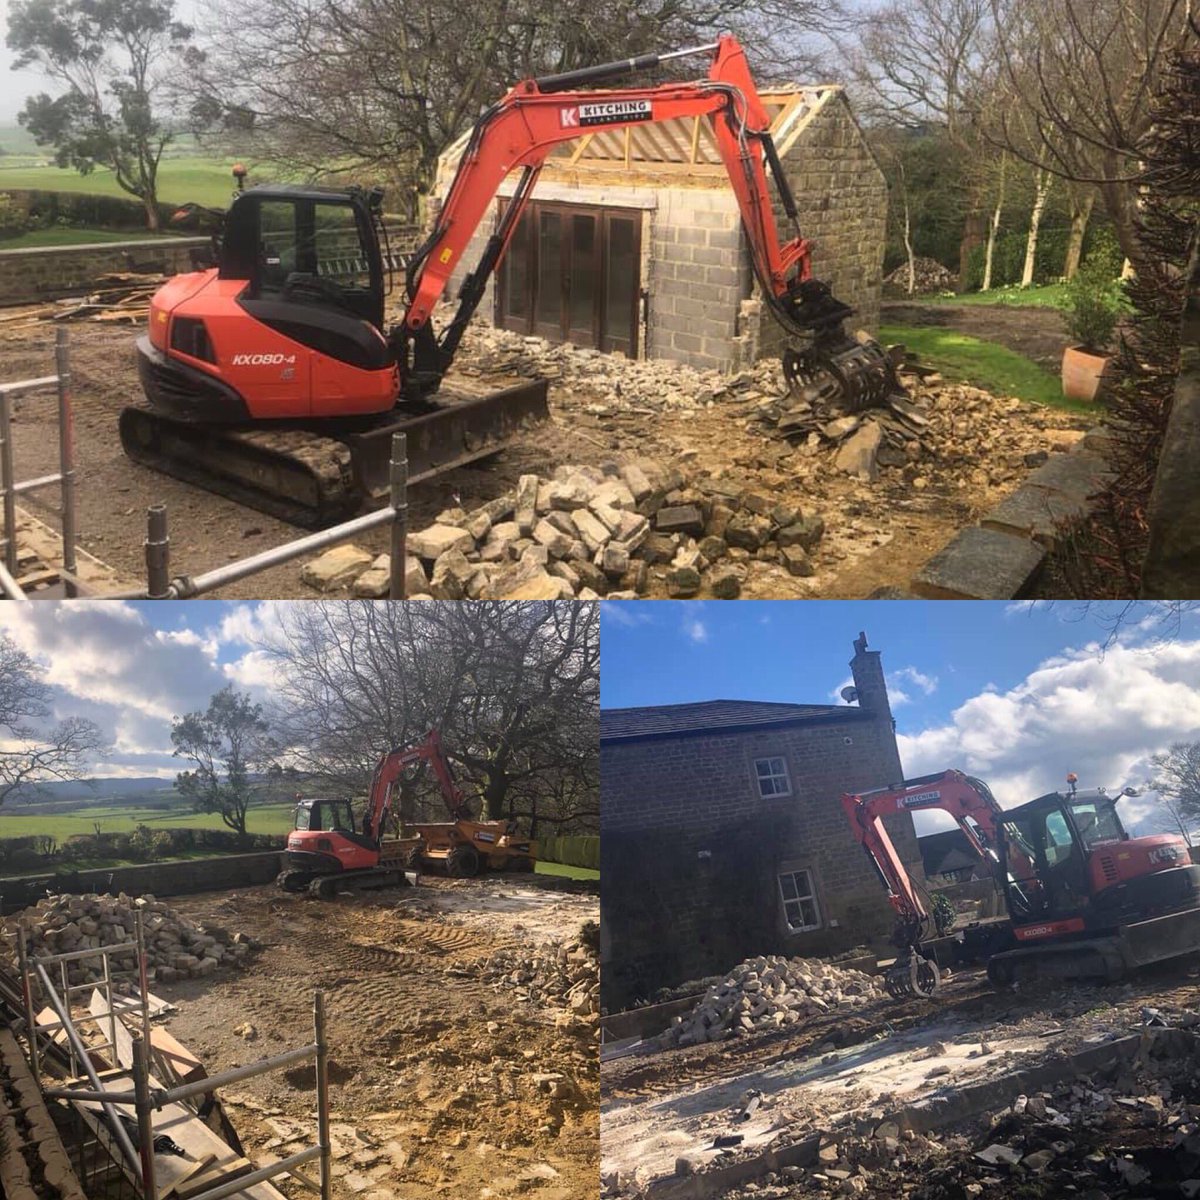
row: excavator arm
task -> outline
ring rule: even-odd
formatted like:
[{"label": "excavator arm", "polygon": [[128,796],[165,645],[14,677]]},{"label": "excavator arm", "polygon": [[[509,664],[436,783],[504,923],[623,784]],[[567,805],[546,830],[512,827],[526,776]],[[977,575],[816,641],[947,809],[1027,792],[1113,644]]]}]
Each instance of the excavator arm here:
[{"label": "excavator arm", "polygon": [[913,995],[933,996],[941,985],[940,969],[922,953],[922,944],[929,932],[930,914],[917,887],[899,855],[882,821],[886,815],[935,809],[948,813],[956,822],[975,852],[993,866],[1000,861],[996,848],[1001,834],[1002,811],[985,782],[952,770],[904,781],[899,785],[856,794],[844,794],[841,799],[854,836],[867,853],[888,890],[888,898],[898,917],[895,938],[900,954],[884,982],[893,996]]},{"label": "excavator arm", "polygon": [[[392,336],[406,394],[415,397],[435,390],[450,365],[467,326],[507,248],[546,159],[556,146],[600,129],[611,131],[681,118],[707,118],[739,207],[755,276],[776,320],[792,335],[811,339],[811,346],[784,359],[789,379],[861,408],[902,390],[890,360],[877,343],[848,338],[841,322],[854,312],[811,275],[811,244],[801,235],[796,205],[769,131],[770,118],[753,82],[742,47],[729,35],[695,50],[637,58],[521,82],[481,116],[469,136],[432,231],[408,264],[406,309]],[[429,319],[506,176],[520,171],[514,193],[475,267],[463,279],[456,314],[439,336],[432,330]],[[711,51],[713,59],[706,79],[619,90],[579,91],[580,86],[656,67],[669,59]],[[780,242],[768,173],[795,236]]]},{"label": "excavator arm", "polygon": [[448,761],[443,751],[439,732],[433,729],[419,742],[409,747],[394,749],[381,758],[374,772],[364,824],[364,833],[375,838],[381,837],[385,820],[391,806],[393,785],[412,764],[422,762],[428,763],[433,770],[446,806],[453,820],[470,819],[470,814],[466,800],[455,781]]}]

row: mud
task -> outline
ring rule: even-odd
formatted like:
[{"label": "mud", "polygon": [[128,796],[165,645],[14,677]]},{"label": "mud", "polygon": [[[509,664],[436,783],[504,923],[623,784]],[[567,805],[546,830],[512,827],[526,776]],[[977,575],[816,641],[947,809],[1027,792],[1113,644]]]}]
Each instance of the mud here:
[{"label": "mud", "polygon": [[[264,888],[180,900],[177,908],[191,918],[248,933],[259,945],[244,970],[156,989],[179,1008],[167,1027],[215,1073],[310,1041],[314,990],[325,995],[336,1198],[374,1200],[432,1194],[465,1200],[528,1194],[542,1200],[568,1200],[595,1193],[598,1168],[598,1066],[595,1026],[560,1009],[523,1003],[511,987],[484,980],[482,966],[497,949],[574,936],[584,921],[598,919],[597,898],[487,880],[431,880],[414,889],[321,902]],[[248,1080],[225,1093],[226,1105],[251,1158],[260,1163],[312,1143],[313,1073],[310,1067]],[[546,1089],[546,1075],[561,1076],[562,1086]]]}]

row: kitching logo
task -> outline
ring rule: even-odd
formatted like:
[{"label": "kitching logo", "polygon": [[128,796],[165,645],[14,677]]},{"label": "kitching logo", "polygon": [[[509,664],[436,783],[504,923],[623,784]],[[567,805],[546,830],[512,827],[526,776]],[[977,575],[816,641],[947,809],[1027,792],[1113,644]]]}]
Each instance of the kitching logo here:
[{"label": "kitching logo", "polygon": [[237,354],[233,356],[232,362],[233,366],[263,366],[272,365],[295,364],[296,355],[285,355],[281,353],[269,354],[258,354]]},{"label": "kitching logo", "polygon": [[652,103],[648,100],[632,100],[628,101],[611,101],[582,104],[577,106],[560,108],[560,128],[570,128],[618,124],[653,120]]}]

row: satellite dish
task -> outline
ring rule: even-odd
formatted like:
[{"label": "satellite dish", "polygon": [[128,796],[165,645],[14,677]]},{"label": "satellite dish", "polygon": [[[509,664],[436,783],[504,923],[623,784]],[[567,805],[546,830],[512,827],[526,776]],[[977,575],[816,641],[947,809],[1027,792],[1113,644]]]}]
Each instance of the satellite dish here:
[{"label": "satellite dish", "polygon": [[859,693],[857,688],[853,686],[847,686],[842,689],[840,694],[843,700],[849,703],[857,702]]}]

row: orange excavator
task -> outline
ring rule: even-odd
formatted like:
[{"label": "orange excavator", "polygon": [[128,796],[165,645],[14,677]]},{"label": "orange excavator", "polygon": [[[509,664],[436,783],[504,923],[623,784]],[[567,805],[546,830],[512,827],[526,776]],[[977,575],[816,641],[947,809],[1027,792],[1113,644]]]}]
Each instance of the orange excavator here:
[{"label": "orange excavator", "polygon": [[[360,833],[349,799],[298,799],[285,854],[285,867],[275,881],[282,889],[332,899],[342,884],[369,888],[415,884],[421,866],[436,865],[453,877],[470,877],[484,869],[533,871],[537,852],[536,842],[520,838],[512,822],[474,820],[442,748],[440,734],[435,730],[413,746],[394,749],[381,758],[374,773]],[[446,823],[429,823],[406,826],[404,837],[387,837],[388,825],[394,809],[394,788],[406,772],[417,763],[430,765],[452,819]]]},{"label": "orange excavator", "polygon": [[[854,312],[811,274],[811,245],[800,233],[798,210],[769,131],[770,121],[737,40],[725,35],[710,46],[640,57],[521,82],[479,116],[428,237],[404,264],[406,299],[400,323],[385,331],[384,309],[392,278],[380,190],[261,185],[237,192],[206,261],[167,282],[151,299],[148,331],[137,343],[139,375],[149,405],[125,408],[119,420],[123,447],[130,458],[305,525],[323,525],[355,511],[365,499],[386,495],[391,434],[406,432],[411,483],[489,455],[548,415],[544,380],[458,403],[435,398],[471,319],[505,253],[548,155],[556,146],[584,135],[680,118],[707,119],[735,194],[755,276],[773,317],[804,346],[785,353],[784,375],[815,398],[855,410],[903,392],[890,357],[870,337],[849,337],[842,324]],[[430,318],[507,175],[520,173],[511,200],[459,291],[457,309],[442,332],[434,332]],[[711,55],[709,74],[701,80],[625,89],[578,90],[615,77],[651,70],[674,58]],[[780,244],[770,183],[795,236]]]},{"label": "orange excavator", "polygon": [[1003,890],[1008,921],[987,931],[987,973],[997,987],[1032,978],[1096,977],[1113,980],[1138,967],[1200,950],[1200,867],[1192,864],[1184,839],[1171,833],[1130,838],[1116,810],[1120,799],[1138,794],[1129,787],[1114,796],[1102,788],[1080,792],[1075,775],[1069,775],[1067,793],[1051,792],[1014,809],[1002,810],[985,782],[952,769],[872,791],[841,796],[853,833],[880,875],[898,919],[893,939],[899,953],[884,982],[893,997],[936,995],[944,976],[927,942],[932,928],[928,903],[901,860],[882,822],[886,815],[935,809],[949,813]]}]

